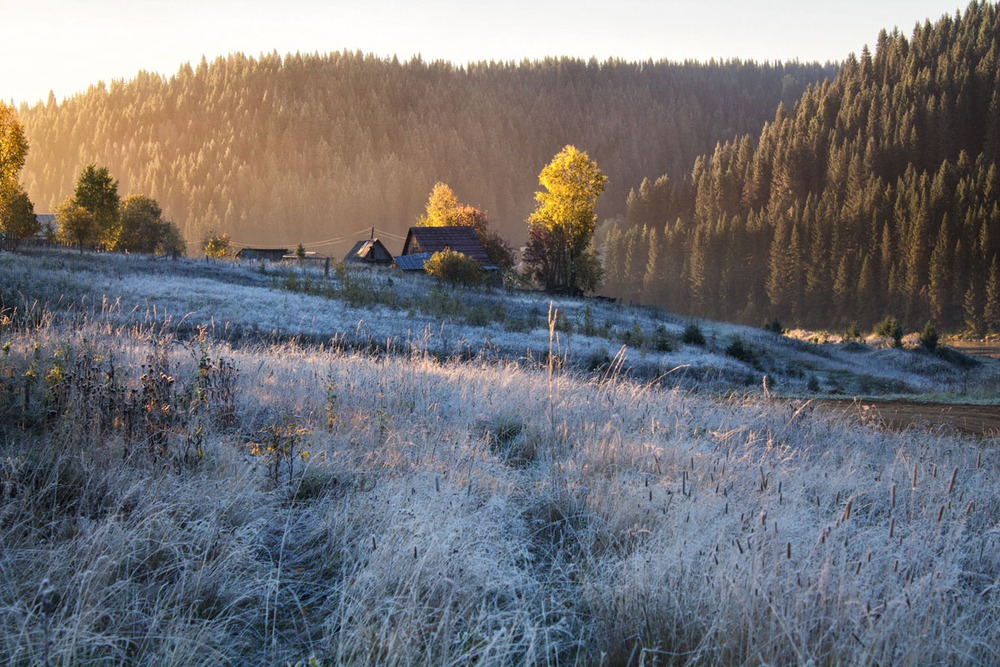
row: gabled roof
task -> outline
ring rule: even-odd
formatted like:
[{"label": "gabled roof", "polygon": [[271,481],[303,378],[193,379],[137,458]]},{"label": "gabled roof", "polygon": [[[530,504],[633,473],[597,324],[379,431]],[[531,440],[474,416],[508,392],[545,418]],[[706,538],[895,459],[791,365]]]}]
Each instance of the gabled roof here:
[{"label": "gabled roof", "polygon": [[417,253],[425,253],[432,254],[449,248],[455,252],[459,252],[478,261],[485,267],[495,267],[490,258],[472,227],[466,226],[451,226],[447,227],[410,227],[404,245],[402,255],[407,255]]},{"label": "gabled roof", "polygon": [[375,238],[358,241],[347,254],[345,257],[345,261],[380,263],[390,264],[393,259],[392,255],[379,239]]},{"label": "gabled roof", "polygon": [[345,259],[351,259],[359,257],[369,248],[370,240],[360,240],[350,250],[345,257]]}]

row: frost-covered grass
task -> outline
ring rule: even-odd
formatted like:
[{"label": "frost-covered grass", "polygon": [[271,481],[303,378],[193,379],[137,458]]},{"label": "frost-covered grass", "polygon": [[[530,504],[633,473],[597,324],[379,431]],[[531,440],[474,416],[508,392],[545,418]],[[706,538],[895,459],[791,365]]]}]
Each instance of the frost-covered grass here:
[{"label": "frost-covered grass", "polygon": [[[763,391],[765,375],[770,393],[795,397],[813,393],[855,396],[950,394],[964,401],[996,401],[1000,396],[1000,364],[971,362],[956,353],[947,359],[917,350],[895,350],[866,345],[816,345],[762,330],[713,322],[698,322],[705,336],[705,345],[683,344],[682,335],[688,321],[652,308],[623,306],[598,300],[565,298],[499,289],[465,290],[444,286],[425,276],[405,275],[389,269],[334,271],[328,281],[318,269],[183,260],[176,262],[155,261],[145,257],[99,256],[50,251],[34,256],[0,255],[0,297],[10,306],[46,305],[49,309],[70,314],[77,321],[99,321],[118,327],[155,323],[172,331],[189,332],[208,327],[216,337],[283,340],[290,338],[363,349],[421,350],[442,358],[484,356],[543,363],[549,352],[548,314],[550,306],[558,312],[556,353],[572,366],[599,371],[620,365],[635,379],[663,379],[664,384],[704,392]],[[725,352],[739,338],[753,358],[737,360]]]},{"label": "frost-covered grass", "polygon": [[[528,364],[512,353],[446,359],[429,343],[396,348],[329,345],[332,335],[348,335],[358,311],[333,300],[217,277],[149,278],[125,261],[89,274],[57,267],[32,281],[16,261],[0,255],[6,295],[22,291],[27,305],[5,312],[0,331],[0,659],[6,664],[283,664],[315,658],[320,664],[990,664],[1000,661],[1000,462],[996,438],[972,440],[939,431],[887,432],[857,421],[747,392],[718,393],[629,375],[615,365],[593,373],[574,364]],[[265,304],[287,315],[309,306],[314,315],[273,331],[247,327]],[[687,351],[700,364],[733,363],[709,344],[663,353],[681,363]],[[719,340],[734,333],[763,348],[770,335],[703,323]],[[549,335],[540,324],[510,345],[538,340],[535,355],[548,353]],[[62,302],[31,305],[57,283],[73,289]],[[593,304],[598,323],[611,306]],[[809,347],[790,351],[826,360]]]}]

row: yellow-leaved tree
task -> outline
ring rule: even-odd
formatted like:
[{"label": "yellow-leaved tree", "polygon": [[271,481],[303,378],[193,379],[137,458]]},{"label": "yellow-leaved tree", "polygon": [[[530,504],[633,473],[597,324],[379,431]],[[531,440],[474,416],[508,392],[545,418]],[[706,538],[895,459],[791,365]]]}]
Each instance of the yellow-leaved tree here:
[{"label": "yellow-leaved tree", "polygon": [[14,243],[37,232],[37,224],[31,200],[21,186],[19,181],[20,173],[25,163],[29,147],[21,124],[11,106],[0,101],[0,237],[7,241]]},{"label": "yellow-leaved tree", "polygon": [[231,246],[231,240],[227,232],[223,232],[219,233],[212,229],[204,239],[201,246],[207,258],[214,259],[220,259],[227,256],[230,252]]},{"label": "yellow-leaved tree", "polygon": [[586,153],[568,144],[539,174],[539,183],[545,189],[536,192],[536,209],[528,218],[528,239],[524,259],[532,278],[549,290],[576,293],[595,290],[600,283],[603,272],[599,261],[591,246],[596,224],[596,201],[607,185],[607,178]]},{"label": "yellow-leaved tree", "polygon": [[439,182],[434,185],[426,205],[425,214],[418,217],[418,226],[440,227],[445,226],[468,226],[473,228],[487,253],[494,264],[504,270],[512,268],[514,263],[513,251],[510,246],[490,225],[487,214],[474,206],[459,203],[452,189],[445,183]]},{"label": "yellow-leaved tree", "polygon": [[472,221],[468,218],[470,212],[462,209],[476,210],[471,207],[460,205],[452,189],[446,183],[438,182],[433,187],[426,205],[425,214],[418,217],[418,226],[429,226],[433,227],[465,225],[473,225]]},{"label": "yellow-leaved tree", "polygon": [[92,247],[98,244],[100,234],[93,213],[77,202],[73,197],[65,199],[56,209],[57,237],[60,241],[67,244],[76,245],[82,254],[85,247]]},{"label": "yellow-leaved tree", "polygon": [[23,128],[16,115],[14,108],[0,101],[0,187],[12,187],[18,182],[19,174],[25,163],[28,150],[28,143],[24,134]]}]

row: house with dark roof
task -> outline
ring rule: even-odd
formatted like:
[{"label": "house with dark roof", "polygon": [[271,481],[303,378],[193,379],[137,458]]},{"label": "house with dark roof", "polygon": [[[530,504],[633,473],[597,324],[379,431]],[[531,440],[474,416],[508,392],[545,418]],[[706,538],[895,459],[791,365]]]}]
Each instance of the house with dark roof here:
[{"label": "house with dark roof", "polygon": [[446,227],[411,227],[408,232],[401,255],[395,259],[397,266],[404,270],[422,270],[425,262],[434,253],[449,249],[476,260],[487,270],[495,270],[499,268],[493,263],[473,228],[468,226],[450,226]]},{"label": "house with dark roof", "polygon": [[288,248],[260,248],[246,247],[238,251],[235,256],[237,260],[254,261],[281,262],[284,256],[290,253]]},{"label": "house with dark roof", "polygon": [[392,264],[394,259],[392,255],[381,241],[376,236],[369,239],[358,241],[347,254],[344,259],[344,263],[359,263],[379,265],[388,265]]}]

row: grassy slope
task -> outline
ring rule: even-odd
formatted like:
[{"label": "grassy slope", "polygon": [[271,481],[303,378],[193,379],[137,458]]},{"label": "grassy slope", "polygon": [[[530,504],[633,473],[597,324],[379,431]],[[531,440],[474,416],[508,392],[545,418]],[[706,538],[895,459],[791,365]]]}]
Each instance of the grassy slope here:
[{"label": "grassy slope", "polygon": [[[429,279],[383,271],[352,272],[347,281],[324,283],[320,271],[274,268],[188,261],[156,262],[143,258],[77,256],[71,253],[44,254],[30,259],[6,257],[4,294],[8,305],[48,304],[50,311],[68,310],[118,327],[154,323],[186,334],[205,326],[218,338],[285,340],[294,336],[304,341],[367,348],[418,349],[442,358],[483,356],[538,360],[549,353],[547,319],[550,303],[560,314],[555,351],[577,368],[608,367],[615,358],[638,380],[652,380],[669,374],[667,385],[720,393],[760,389],[765,374],[770,388],[786,395],[804,394],[811,378],[818,380],[821,393],[874,396],[890,394],[950,394],[957,400],[994,402],[1000,394],[1000,368],[995,364],[978,365],[957,355],[951,361],[922,352],[887,349],[884,345],[820,346],[756,329],[702,321],[706,345],[684,345],[681,340],[686,321],[653,308],[628,308],[598,301],[558,298],[552,303],[546,295],[497,291],[465,291],[441,287]],[[725,354],[732,341],[739,337],[752,358],[742,361]]]},{"label": "grassy slope", "polygon": [[[681,322],[662,314],[591,303],[594,336],[581,334],[584,302],[559,302],[576,331],[558,341],[570,364],[545,366],[547,301],[533,297],[471,293],[462,306],[436,306],[421,298],[429,283],[360,284],[384,303],[374,307],[274,288],[291,282],[244,268],[58,255],[32,258],[0,255],[5,312],[0,363],[0,656],[10,664],[37,664],[48,653],[52,664],[279,664],[314,656],[325,664],[551,664],[702,663],[982,664],[1000,660],[1000,552],[996,528],[1000,511],[997,440],[969,441],[941,432],[890,433],[744,392],[716,398],[744,381],[756,391],[764,371],[795,392],[810,374],[931,392],[941,379],[996,392],[995,367],[960,368],[910,351],[821,349],[763,333],[704,322],[708,346],[680,345]],[[640,334],[645,344],[625,349],[621,372],[575,370]],[[735,334],[759,351],[757,368],[720,353]],[[656,352],[657,325],[670,335],[674,351]],[[685,364],[659,382],[646,381]]]}]

